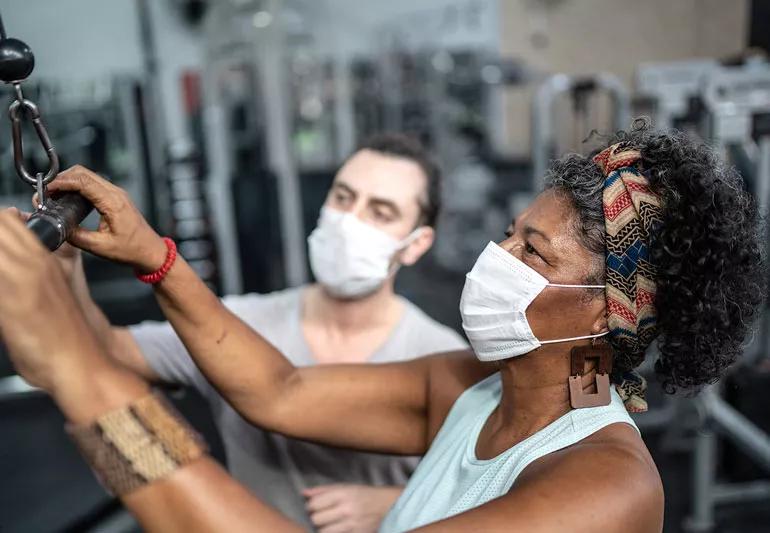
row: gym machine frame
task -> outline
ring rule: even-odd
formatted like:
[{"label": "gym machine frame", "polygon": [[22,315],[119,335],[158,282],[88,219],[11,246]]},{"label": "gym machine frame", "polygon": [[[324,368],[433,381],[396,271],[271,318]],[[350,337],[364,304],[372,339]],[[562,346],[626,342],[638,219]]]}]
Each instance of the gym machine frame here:
[{"label": "gym machine frame", "polygon": [[721,67],[716,60],[708,59],[681,61],[662,63],[642,63],[636,70],[636,88],[639,95],[653,99],[655,103],[655,108],[653,112],[653,128],[664,130],[674,127],[675,121],[687,115],[691,99],[699,94],[704,82],[710,74]]},{"label": "gym machine frame", "polygon": [[[693,495],[691,514],[686,520],[684,526],[688,531],[711,531],[714,526],[714,509],[716,505],[770,499],[770,481],[755,481],[743,483],[718,483],[716,479],[717,448],[719,436],[730,440],[747,456],[770,474],[770,437],[729,404],[721,397],[719,385],[712,385],[692,400],[698,416],[699,425],[695,433],[692,470]],[[744,141],[752,136],[752,117],[758,113],[767,113],[770,108],[770,65],[764,64],[738,68],[725,67],[712,72],[703,88],[702,97],[710,115],[708,137],[714,140],[718,147],[724,151],[731,141]],[[754,156],[756,166],[755,193],[761,214],[767,214],[770,207],[770,131],[759,137]],[[767,349],[770,340],[764,327],[753,352],[746,355],[744,364],[750,364],[768,355],[762,351]],[[766,326],[768,318],[767,310],[762,319]]]},{"label": "gym machine frame", "polygon": [[573,98],[576,135],[587,136],[592,129],[587,123],[587,99],[590,93],[605,92],[610,96],[613,106],[612,127],[617,131],[628,127],[630,123],[630,96],[628,90],[616,76],[606,73],[599,73],[594,75],[584,76],[572,76],[565,74],[556,74],[549,77],[541,84],[533,98],[531,119],[532,131],[532,144],[531,148],[533,191],[538,191],[550,160],[555,156],[562,155],[554,153],[556,146],[556,130],[554,126],[553,107],[557,97],[569,92]]}]

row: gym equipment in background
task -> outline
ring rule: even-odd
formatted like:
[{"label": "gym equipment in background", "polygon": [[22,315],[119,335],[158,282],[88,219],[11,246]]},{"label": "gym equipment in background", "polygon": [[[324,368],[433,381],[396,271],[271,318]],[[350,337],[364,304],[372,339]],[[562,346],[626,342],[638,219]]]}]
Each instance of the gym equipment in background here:
[{"label": "gym equipment in background", "polygon": [[[652,99],[654,126],[661,129],[673,127],[684,129],[712,143],[742,174],[750,191],[755,195],[761,213],[766,216],[770,208],[770,72],[770,64],[759,58],[750,58],[742,64],[722,65],[714,59],[640,65],[637,75],[637,89],[640,95]],[[698,532],[712,531],[716,526],[714,517],[717,506],[770,499],[770,481],[763,479],[729,483],[716,478],[721,444],[727,444],[766,472],[770,472],[770,437],[733,406],[723,399],[723,383],[706,388],[692,400],[668,397],[663,406],[634,417],[641,429],[665,428],[662,442],[668,449],[684,442],[692,458],[692,485],[690,514],[682,525],[687,531]],[[749,346],[733,374],[750,373],[761,367],[762,360],[768,358],[770,314],[766,311],[754,342]]]},{"label": "gym equipment in background", "polygon": [[[66,193],[50,199],[46,193],[47,186],[57,177],[60,167],[59,157],[51,141],[37,105],[23,95],[21,84],[34,70],[34,56],[27,44],[17,39],[7,37],[0,16],[0,81],[12,85],[16,97],[8,112],[12,130],[13,155],[16,171],[20,179],[35,188],[37,195],[37,209],[27,221],[27,225],[49,250],[55,250],[65,242],[69,233],[83,221],[94,207],[84,197],[76,193]],[[23,147],[22,122],[23,117],[28,117],[34,127],[39,141],[47,156],[49,166],[45,172],[33,172],[27,169]]]},{"label": "gym equipment in background", "polygon": [[[531,115],[531,126],[532,191],[540,190],[542,180],[550,160],[563,154],[570,150],[580,153],[584,141],[592,130],[600,128],[598,117],[590,115],[595,112],[594,97],[603,93],[609,96],[611,103],[609,122],[610,132],[626,129],[630,126],[631,110],[630,93],[616,76],[606,73],[599,73],[594,75],[572,76],[565,74],[556,74],[549,77],[539,86],[532,102]],[[572,137],[567,148],[559,147],[558,130],[556,126],[555,106],[560,96],[568,95],[572,108],[573,128]],[[608,133],[600,129],[600,133]]]}]

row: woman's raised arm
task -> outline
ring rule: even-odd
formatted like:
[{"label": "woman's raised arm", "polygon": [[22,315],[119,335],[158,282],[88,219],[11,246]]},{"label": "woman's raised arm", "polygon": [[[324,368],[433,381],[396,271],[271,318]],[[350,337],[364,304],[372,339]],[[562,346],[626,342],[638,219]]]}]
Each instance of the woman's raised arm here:
[{"label": "woman's raised arm", "polygon": [[[296,368],[267,341],[225,308],[180,256],[165,278],[154,286],[161,308],[205,376],[244,418],[259,426],[294,437],[340,446],[387,453],[420,454],[426,451],[430,439],[429,406],[431,368],[437,365],[444,371],[447,363],[437,356],[400,363],[376,365],[333,365]],[[165,261],[167,250],[164,242],[142,217],[124,191],[82,167],[74,167],[59,175],[50,187],[51,191],[78,191],[92,202],[102,216],[98,231],[80,229],[71,236],[72,243],[99,256],[129,264],[142,271],[154,271]]]}]

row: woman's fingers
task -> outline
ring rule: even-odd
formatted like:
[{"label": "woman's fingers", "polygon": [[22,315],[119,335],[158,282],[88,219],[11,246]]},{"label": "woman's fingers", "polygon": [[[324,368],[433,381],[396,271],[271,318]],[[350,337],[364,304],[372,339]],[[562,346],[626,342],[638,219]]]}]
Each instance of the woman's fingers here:
[{"label": "woman's fingers", "polygon": [[75,227],[70,233],[67,238],[69,243],[79,248],[101,256],[106,251],[105,248],[109,246],[112,238],[106,233],[98,231],[91,231],[81,227]]},{"label": "woman's fingers", "polygon": [[41,246],[39,242],[29,230],[25,227],[24,223],[19,216],[19,212],[16,208],[11,208],[0,211],[0,243],[6,250],[21,254],[26,249],[37,246]]},{"label": "woman's fingers", "polygon": [[59,174],[48,186],[49,192],[62,192],[67,191],[78,192],[88,199],[101,214],[106,215],[112,212],[123,204],[125,200],[125,193],[119,188],[84,167],[76,165]]},{"label": "woman's fingers", "polygon": [[165,244],[148,224],[125,191],[82,166],[75,166],[59,174],[49,186],[50,192],[77,192],[90,201],[101,216],[99,227],[95,232],[80,228],[74,230],[68,237],[68,241],[78,247],[110,260],[131,264],[138,268],[144,269],[148,265],[152,265],[151,271],[163,263],[167,252]]},{"label": "woman's fingers", "polygon": [[32,214],[28,212],[22,211],[15,207],[10,207],[5,210],[20,219],[22,222],[26,222],[30,218]]},{"label": "woman's fingers", "polygon": [[0,259],[6,259],[8,255],[13,256],[15,250],[18,246],[17,243],[17,239],[10,220],[18,218],[16,214],[10,210],[4,210],[0,212]]}]

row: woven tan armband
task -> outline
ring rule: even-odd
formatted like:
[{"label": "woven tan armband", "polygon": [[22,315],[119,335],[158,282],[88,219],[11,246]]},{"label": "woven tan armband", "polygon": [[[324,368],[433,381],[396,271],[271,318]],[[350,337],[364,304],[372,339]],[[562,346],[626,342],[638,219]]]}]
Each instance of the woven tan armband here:
[{"label": "woven tan armband", "polygon": [[120,496],[168,475],[182,466],[204,455],[207,450],[204,441],[160,394],[152,393],[124,407],[105,414],[88,426],[67,426],[67,430],[94,471],[97,477],[110,493]]}]

